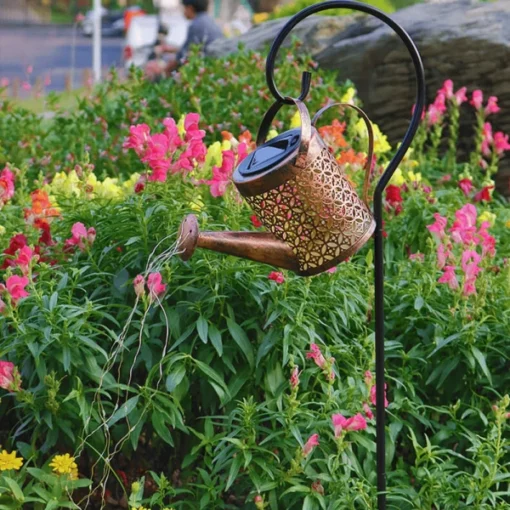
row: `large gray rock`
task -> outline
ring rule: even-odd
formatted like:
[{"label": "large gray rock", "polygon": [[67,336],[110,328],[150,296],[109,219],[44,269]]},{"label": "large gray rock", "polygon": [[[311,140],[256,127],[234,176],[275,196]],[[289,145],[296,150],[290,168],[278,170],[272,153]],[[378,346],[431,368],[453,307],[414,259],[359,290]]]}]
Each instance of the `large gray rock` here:
[{"label": "large gray rock", "polygon": [[[406,29],[415,42],[423,58],[426,71],[429,101],[433,100],[436,91],[448,77],[454,80],[456,87],[467,86],[469,91],[479,88],[487,95],[497,95],[503,111],[491,119],[495,129],[510,132],[510,16],[510,0],[482,3],[476,0],[446,0],[415,5],[392,14],[393,18]],[[368,114],[394,142],[402,138],[408,123],[412,106],[415,101],[414,71],[408,52],[398,37],[380,21],[372,17],[355,15],[334,17],[315,16],[307,19],[295,28],[294,32],[303,43],[302,47],[312,54],[322,68],[338,70],[340,81],[348,77],[355,83]],[[219,42],[210,47],[210,53],[219,56],[236,51],[240,42],[251,49],[262,50],[271,42],[287,20],[278,20],[261,25],[238,38]],[[508,157],[498,178],[499,188],[507,194],[510,188],[510,168]],[[469,137],[469,126],[473,124],[473,113],[467,108],[463,117],[466,124],[465,135]]]}]

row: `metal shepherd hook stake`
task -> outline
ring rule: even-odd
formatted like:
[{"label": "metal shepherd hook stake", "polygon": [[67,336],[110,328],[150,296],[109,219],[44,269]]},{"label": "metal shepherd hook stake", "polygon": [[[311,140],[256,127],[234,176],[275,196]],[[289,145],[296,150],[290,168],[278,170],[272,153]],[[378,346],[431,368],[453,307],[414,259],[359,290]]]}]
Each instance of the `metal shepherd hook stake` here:
[{"label": "metal shepherd hook stake", "polygon": [[[382,200],[383,192],[411,144],[421,121],[421,115],[425,105],[425,77],[421,57],[414,43],[406,31],[397,23],[381,11],[366,4],[348,0],[333,0],[310,6],[292,17],[277,36],[270,50],[266,64],[266,78],[270,91],[280,104],[294,104],[291,98],[282,96],[274,83],[274,69],[277,53],[282,43],[294,27],[301,21],[311,15],[331,8],[346,8],[371,14],[385,23],[396,32],[407,48],[414,64],[417,83],[417,91],[415,107],[409,127],[398,150],[386,168],[375,189],[373,209],[376,226],[374,237],[374,249],[375,315],[376,384],[377,476],[378,498],[378,510],[386,510],[385,430],[385,409],[384,405],[385,381],[384,368],[385,364],[384,341],[384,271],[382,213]],[[302,87],[299,100],[304,101],[310,91],[311,77],[310,72],[304,72],[302,78]]]}]

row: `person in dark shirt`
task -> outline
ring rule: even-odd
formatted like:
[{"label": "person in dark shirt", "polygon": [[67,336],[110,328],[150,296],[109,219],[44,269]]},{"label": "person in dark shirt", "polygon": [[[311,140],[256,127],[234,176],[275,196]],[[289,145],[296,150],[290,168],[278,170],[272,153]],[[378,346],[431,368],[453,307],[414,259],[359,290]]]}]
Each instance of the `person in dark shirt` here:
[{"label": "person in dark shirt", "polygon": [[[209,0],[181,0],[184,7],[184,16],[191,21],[185,43],[180,49],[169,45],[162,45],[156,50],[160,53],[170,53],[171,55],[163,71],[166,75],[178,68],[187,55],[192,45],[200,45],[206,47],[215,40],[223,37],[223,33],[209,14],[208,15]],[[157,70],[148,65],[146,69],[147,74],[151,74]],[[161,72],[161,67],[158,71]]]}]

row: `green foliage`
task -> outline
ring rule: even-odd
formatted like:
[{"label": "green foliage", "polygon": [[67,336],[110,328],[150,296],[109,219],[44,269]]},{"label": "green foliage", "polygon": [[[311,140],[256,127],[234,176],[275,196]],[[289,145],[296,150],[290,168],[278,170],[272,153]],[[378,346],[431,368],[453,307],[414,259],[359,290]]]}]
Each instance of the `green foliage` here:
[{"label": "green foliage", "polygon": [[[36,467],[0,475],[0,508],[19,508],[23,498],[38,498],[36,503],[83,508],[87,498],[99,508],[102,496],[133,507],[189,509],[329,509],[376,508],[375,421],[368,419],[367,429],[335,434],[331,415],[355,416],[371,403],[371,383],[366,371],[374,369],[373,306],[373,255],[370,243],[334,272],[303,279],[286,272],[281,285],[267,277],[273,268],[202,249],[187,263],[171,253],[182,217],[194,210],[203,230],[253,230],[250,211],[230,186],[222,198],[214,198],[202,180],[211,180],[211,164],[186,176],[176,173],[163,182],[146,181],[140,193],[118,191],[133,173],[148,170],[132,150],[121,149],[131,124],[147,123],[153,133],[162,131],[161,119],[199,111],[209,147],[227,130],[238,137],[247,128],[253,133],[270,102],[263,82],[263,57],[250,52],[218,61],[192,59],[177,79],[149,85],[136,72],[128,83],[109,82],[69,114],[56,108],[56,117],[42,125],[36,116],[5,102],[0,110],[1,164],[9,163],[15,175],[16,194],[0,210],[2,252],[14,234],[23,233],[32,247],[39,244],[32,191],[48,188],[60,215],[50,222],[53,242],[28,269],[28,296],[14,305],[2,289],[6,307],[0,318],[0,359],[14,363],[21,372],[22,390],[4,394],[0,403],[0,443],[7,451],[16,450]],[[435,130],[423,125],[414,149],[400,168],[402,213],[385,200],[386,320],[388,375],[387,455],[389,498],[393,508],[424,510],[462,508],[507,508],[510,500],[508,422],[510,299],[510,211],[501,196],[476,204],[478,214],[495,214],[490,232],[496,239],[496,254],[483,260],[473,296],[438,282],[437,247],[428,229],[438,212],[452,223],[456,212],[469,201],[456,184],[469,171],[477,191],[491,178],[495,158],[485,175],[477,165],[458,165],[453,154],[441,159],[434,148]],[[76,456],[80,477],[72,497],[55,489],[57,478],[44,468],[55,451]],[[133,278],[159,271],[168,288],[159,301],[134,294]],[[326,128],[339,147],[344,136],[356,153],[367,146],[354,115],[347,114],[345,127]],[[313,112],[328,98],[341,98],[349,86],[336,87],[333,74],[322,73],[309,106]],[[76,221],[96,230],[95,241],[65,249]],[[298,91],[302,62],[281,64],[282,87]],[[326,361],[321,369],[308,355],[311,344],[318,344]],[[358,186],[364,177],[358,163],[344,166],[349,176]],[[390,156],[380,138],[376,176]],[[319,445],[306,455],[302,449],[311,435],[319,433]],[[2,268],[2,279],[21,274],[19,267]],[[295,112],[287,110],[276,127],[283,130]],[[47,185],[63,170],[62,185]],[[409,253],[423,253],[424,260],[409,258]],[[297,368],[299,384],[289,380]],[[77,164],[76,182],[68,179]],[[438,182],[447,171],[452,181]]]}]

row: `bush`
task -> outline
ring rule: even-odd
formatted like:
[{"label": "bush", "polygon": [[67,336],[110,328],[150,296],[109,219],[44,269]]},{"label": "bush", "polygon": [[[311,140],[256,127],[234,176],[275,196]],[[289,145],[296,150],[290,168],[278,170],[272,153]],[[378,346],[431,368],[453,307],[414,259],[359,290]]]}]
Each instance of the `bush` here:
[{"label": "bush", "polygon": [[[3,264],[0,309],[0,386],[6,390],[0,404],[0,506],[11,508],[65,506],[83,508],[85,503],[158,508],[376,508],[373,359],[373,257],[371,243],[333,271],[308,279],[262,265],[200,249],[187,264],[176,256],[176,233],[183,216],[194,211],[203,229],[250,231],[260,225],[229,182],[234,164],[253,148],[252,134],[269,103],[260,74],[250,70],[263,67],[261,57],[251,52],[215,62],[194,57],[175,83],[146,84],[136,73],[126,85],[113,80],[70,113],[60,112],[43,126],[28,112],[4,102],[0,116],[3,145],[0,188]],[[404,509],[501,508],[508,507],[508,370],[510,213],[503,198],[494,193],[492,178],[502,153],[510,148],[506,135],[491,132],[487,117],[498,110],[493,97],[483,109],[478,91],[473,97],[479,126],[473,164],[457,164],[455,151],[461,91],[453,96],[448,83],[428,111],[413,148],[395,175],[385,195],[386,327],[388,366],[388,482],[391,505]],[[350,113],[320,129],[352,182],[361,185],[367,137],[358,118]],[[334,86],[334,76],[325,73],[315,84],[311,112],[331,98],[356,101],[354,88]],[[392,152],[385,136],[376,128],[376,161],[372,186]],[[282,68],[286,89],[298,89],[299,75],[288,61]],[[450,151],[440,158],[437,147],[448,118]],[[274,126],[278,131],[299,121],[290,108]]]}]

